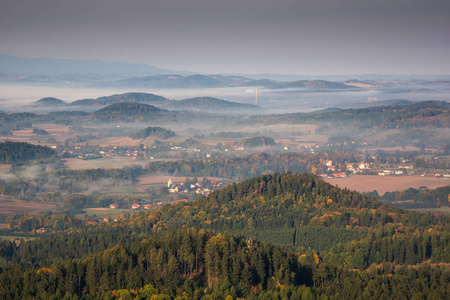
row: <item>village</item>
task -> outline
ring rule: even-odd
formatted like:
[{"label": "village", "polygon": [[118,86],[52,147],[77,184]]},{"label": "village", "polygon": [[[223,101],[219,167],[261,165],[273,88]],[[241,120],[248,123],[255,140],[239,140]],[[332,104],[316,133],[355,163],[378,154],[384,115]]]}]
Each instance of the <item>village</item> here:
[{"label": "village", "polygon": [[[325,168],[325,173],[321,173],[317,172],[317,175],[323,178],[346,178],[349,176],[356,174],[386,176],[407,176],[417,174],[417,169],[415,165],[410,163],[405,164],[406,160],[401,164],[394,164],[382,165],[372,162],[347,163],[343,164],[333,164],[333,160],[324,160]],[[420,175],[423,177],[428,176],[441,177],[444,179],[450,178],[450,174],[449,170],[439,170],[432,172],[433,170],[427,171],[429,172],[421,170]]]},{"label": "village", "polygon": [[[420,154],[417,150],[411,155],[408,151],[392,150],[368,150],[372,145],[364,141],[351,141],[308,145],[278,144],[273,148],[264,149],[269,153],[280,150],[285,153],[305,153],[313,157],[331,151],[343,154],[351,149],[356,152],[353,160],[347,161],[331,159],[323,160],[320,164],[313,167],[312,172],[323,178],[345,178],[354,174],[388,176],[405,176],[415,174],[425,176],[433,176],[446,178],[450,177],[449,172],[446,168],[439,168],[439,161],[449,159],[444,156],[436,156],[432,153]],[[83,160],[88,160],[117,157],[125,157],[140,161],[146,161],[177,158],[188,159],[208,159],[232,157],[252,153],[252,149],[244,148],[238,141],[210,145],[191,139],[180,143],[166,142],[160,142],[150,145],[124,146],[110,145],[106,147],[70,144],[53,146],[62,158],[75,158]],[[199,186],[187,187],[179,184],[168,189],[170,193],[187,193],[193,190],[199,194],[206,194],[207,190],[201,190]]]},{"label": "village", "polygon": [[[192,193],[198,196],[202,195],[205,196],[209,195],[213,191],[223,187],[223,183],[214,179],[207,179],[205,178],[200,182],[194,179],[192,182],[188,177],[185,182],[178,183],[174,182],[169,178],[167,184],[167,188],[168,193],[173,194],[187,194]],[[132,204],[130,208],[134,210],[149,210],[153,209],[155,205],[160,206],[164,204],[162,202],[158,202],[154,204],[149,204],[139,199],[136,199],[136,202]],[[180,202],[187,202],[189,199],[178,199],[170,202],[171,206]],[[110,209],[116,209],[120,208],[119,204],[114,203],[110,205]]]}]

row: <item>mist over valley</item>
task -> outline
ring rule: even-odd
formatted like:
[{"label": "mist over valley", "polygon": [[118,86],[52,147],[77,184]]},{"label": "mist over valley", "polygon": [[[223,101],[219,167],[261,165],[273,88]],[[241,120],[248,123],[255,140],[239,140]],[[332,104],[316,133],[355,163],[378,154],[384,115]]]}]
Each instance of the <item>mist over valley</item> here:
[{"label": "mist over valley", "polygon": [[0,298],[113,299],[276,299],[360,298],[356,283],[364,286],[364,298],[413,298],[417,295],[440,299],[448,298],[450,199],[450,78],[446,75],[333,75],[322,76],[267,74],[203,74],[187,71],[174,71],[142,64],[110,63],[94,60],[28,59],[0,55]]}]

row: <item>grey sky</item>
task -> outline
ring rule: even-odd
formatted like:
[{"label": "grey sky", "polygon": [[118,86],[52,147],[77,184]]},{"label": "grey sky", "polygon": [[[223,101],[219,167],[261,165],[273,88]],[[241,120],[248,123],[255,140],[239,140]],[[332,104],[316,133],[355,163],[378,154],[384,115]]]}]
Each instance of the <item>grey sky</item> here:
[{"label": "grey sky", "polygon": [[76,58],[144,63],[166,68],[212,73],[229,72],[254,73],[321,74],[392,73],[396,74],[427,73],[450,74],[450,0],[328,0],[162,0],[0,0],[0,53],[28,57]]}]

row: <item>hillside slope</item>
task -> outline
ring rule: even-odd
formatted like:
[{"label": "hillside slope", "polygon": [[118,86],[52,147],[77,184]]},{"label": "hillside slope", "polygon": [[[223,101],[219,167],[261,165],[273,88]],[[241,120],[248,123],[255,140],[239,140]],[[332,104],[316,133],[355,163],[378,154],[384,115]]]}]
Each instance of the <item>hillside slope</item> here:
[{"label": "hillside slope", "polygon": [[[325,298],[351,299],[363,297],[369,299],[411,298],[419,294],[423,297],[445,299],[449,297],[448,284],[450,270],[444,266],[434,266],[425,262],[449,262],[449,217],[409,212],[387,206],[360,194],[332,186],[310,174],[292,174],[288,172],[256,177],[237,184],[232,184],[196,201],[165,206],[157,211],[135,214],[130,218],[57,235],[46,236],[34,241],[23,242],[18,246],[8,241],[0,242],[0,296],[6,299],[32,298],[45,299],[51,295],[55,297],[90,298],[100,297],[110,299],[158,296],[163,300],[182,296],[195,299],[235,297],[276,299]],[[266,240],[293,250],[294,252],[249,237],[259,235]],[[364,269],[371,263],[384,263],[378,268]],[[246,232],[245,236],[227,233],[231,231]]]},{"label": "hillside slope", "polygon": [[110,105],[95,112],[90,115],[91,118],[98,121],[111,122],[117,121],[122,122],[133,121],[137,119],[146,120],[150,120],[155,117],[158,117],[169,111],[161,109],[151,105],[141,103],[133,102],[124,102],[122,103],[115,103]]}]

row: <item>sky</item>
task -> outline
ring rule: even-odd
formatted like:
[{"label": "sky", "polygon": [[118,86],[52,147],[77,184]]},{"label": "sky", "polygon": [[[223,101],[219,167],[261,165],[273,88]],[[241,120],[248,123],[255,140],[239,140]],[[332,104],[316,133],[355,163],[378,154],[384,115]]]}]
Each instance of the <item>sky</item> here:
[{"label": "sky", "polygon": [[40,57],[74,59],[95,59],[113,62],[117,61],[148,64],[163,68],[208,73],[267,73],[309,75],[339,75],[376,73],[385,74],[450,74],[450,1],[445,0],[240,0],[20,0],[0,0],[0,53],[25,57]]}]

